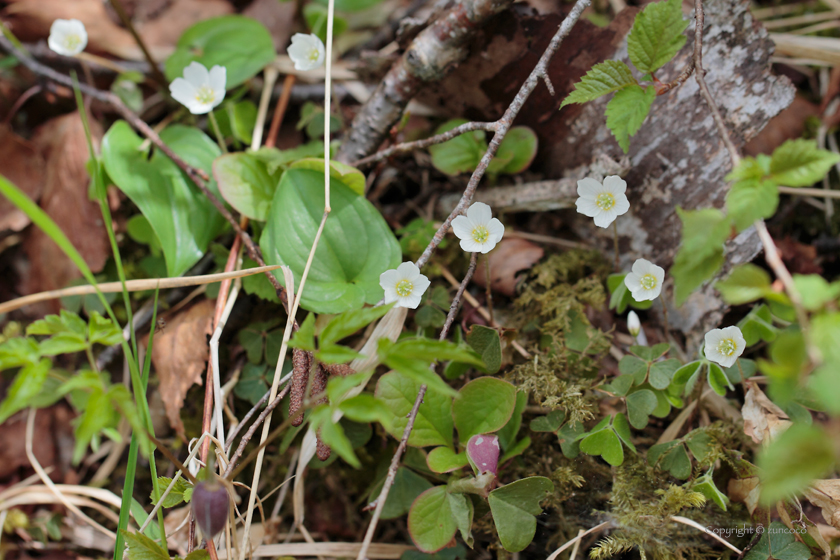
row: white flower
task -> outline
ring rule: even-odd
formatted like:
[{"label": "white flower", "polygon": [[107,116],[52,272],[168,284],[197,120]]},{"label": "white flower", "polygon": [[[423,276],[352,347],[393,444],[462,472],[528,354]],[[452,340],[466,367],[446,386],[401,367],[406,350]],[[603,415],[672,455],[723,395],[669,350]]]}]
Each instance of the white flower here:
[{"label": "white flower", "polygon": [[638,336],[641,328],[641,325],[639,317],[635,312],[631,310],[628,314],[627,321],[627,325],[629,333],[636,338]]},{"label": "white flower", "polygon": [[704,352],[707,359],[717,363],[723,367],[731,367],[743,353],[746,346],[746,342],[740,329],[736,326],[731,326],[723,329],[714,329],[706,333],[705,338],[705,345]]},{"label": "white flower", "polygon": [[183,70],[183,78],[179,77],[172,81],[169,88],[173,98],[188,108],[192,114],[206,114],[221,103],[225,96],[226,90],[226,70],[224,66],[215,65],[209,71],[200,63],[193,61]]},{"label": "white flower", "polygon": [[603,184],[592,178],[586,178],[577,182],[578,186],[577,190],[579,197],[576,202],[577,212],[593,218],[596,226],[606,228],[620,215],[624,214],[628,211],[630,206],[626,194],[626,182],[616,175],[605,177]]},{"label": "white flower", "polygon": [[82,52],[86,47],[88,40],[88,36],[84,24],[80,21],[76,19],[64,20],[66,19],[56,19],[51,26],[48,41],[48,45],[50,49],[59,54],[66,56],[74,56]]},{"label": "white flower", "polygon": [[421,274],[419,268],[412,262],[404,262],[395,269],[387,270],[380,275],[380,285],[383,289],[385,294],[385,304],[397,302],[396,307],[405,307],[415,310],[421,301],[421,297],[430,285],[430,281],[426,276]]},{"label": "white flower", "polygon": [[632,272],[626,275],[624,280],[626,287],[630,290],[634,300],[638,302],[657,299],[661,292],[665,273],[664,269],[644,259],[637,259],[632,266]]},{"label": "white flower", "polygon": [[460,215],[453,219],[452,224],[453,231],[460,240],[460,245],[463,250],[469,252],[478,252],[485,254],[492,250],[504,235],[504,225],[496,218],[492,218],[491,207],[484,203],[476,202],[469,207],[466,216]]},{"label": "white flower", "polygon": [[303,71],[316,69],[323,65],[325,57],[325,48],[324,44],[319,37],[313,34],[307,34],[297,33],[292,36],[291,43],[287,50],[289,56],[293,62],[296,70]]}]

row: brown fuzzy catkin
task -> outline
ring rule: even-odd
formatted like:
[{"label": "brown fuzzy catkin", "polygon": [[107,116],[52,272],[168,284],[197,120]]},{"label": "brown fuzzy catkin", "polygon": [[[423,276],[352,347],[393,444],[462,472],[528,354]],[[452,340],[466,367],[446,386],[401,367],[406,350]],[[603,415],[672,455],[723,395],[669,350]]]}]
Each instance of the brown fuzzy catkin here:
[{"label": "brown fuzzy catkin", "polygon": [[[293,371],[290,393],[290,407],[289,412],[291,418],[299,411],[303,404],[311,366],[311,354],[301,349],[295,348],[292,355]],[[292,426],[299,426],[303,421],[303,414],[292,420]]]},{"label": "brown fuzzy catkin", "polygon": [[350,366],[349,364],[321,364],[321,367],[330,375],[334,375],[345,377],[357,373]]}]

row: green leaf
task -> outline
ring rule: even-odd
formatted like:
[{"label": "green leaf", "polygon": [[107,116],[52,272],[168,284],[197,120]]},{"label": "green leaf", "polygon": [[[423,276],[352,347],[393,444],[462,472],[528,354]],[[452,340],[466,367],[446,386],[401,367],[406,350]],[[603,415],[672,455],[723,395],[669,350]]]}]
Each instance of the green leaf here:
[{"label": "green leaf", "polygon": [[758,454],[757,464],[761,471],[762,490],[761,495],[761,502],[769,505],[801,491],[815,479],[826,475],[835,463],[834,450],[832,441],[821,428],[801,424],[794,424],[780,435]]},{"label": "green leaf", "polygon": [[8,391],[6,397],[0,405],[0,423],[5,422],[11,415],[28,406],[31,399],[37,396],[46,382],[52,363],[50,359],[44,358],[39,361],[25,365],[17,374],[14,381]]},{"label": "green leaf", "polygon": [[691,452],[698,461],[703,461],[710,452],[712,448],[712,441],[710,436],[704,431],[698,429],[688,434],[686,438],[686,444]]},{"label": "green leaf", "polygon": [[[332,179],[331,184],[331,214],[325,225],[302,297],[301,307],[319,313],[336,313],[359,308],[365,303],[375,304],[384,296],[378,280],[383,271],[397,267],[401,260],[400,247],[390,228],[372,204],[339,181]],[[268,264],[286,264],[293,271],[297,288],[323,214],[324,204],[324,173],[305,169],[289,169],[284,173],[273,199],[268,222],[259,242]],[[276,275],[282,284],[284,280],[281,274]]]},{"label": "green leaf", "polygon": [[[485,140],[485,132],[480,130],[465,133],[443,143],[430,146],[429,150],[433,166],[444,174],[455,175],[466,172],[472,172],[476,167],[487,149],[487,144]],[[464,119],[453,119],[443,124],[435,130],[435,134],[442,134],[468,122]]]},{"label": "green leaf", "polygon": [[730,221],[719,209],[711,208],[689,211],[677,207],[677,212],[682,222],[682,243],[670,271],[675,281],[675,297],[677,305],[681,305],[693,291],[716,273],[724,262],[723,245],[730,233]]},{"label": "green leaf", "polygon": [[619,362],[619,372],[623,375],[628,375],[632,376],[636,384],[644,383],[648,370],[648,363],[645,361],[637,357],[629,355],[624,355]]},{"label": "green leaf", "polygon": [[38,343],[34,339],[19,337],[11,338],[0,344],[0,370],[3,370],[38,363],[41,356]]},{"label": "green leaf", "polygon": [[91,311],[89,315],[88,337],[91,344],[98,344],[108,346],[118,344],[122,341],[123,337],[122,329],[108,318],[104,317],[96,311]]},{"label": "green leaf", "polygon": [[627,413],[631,425],[637,429],[643,429],[648,425],[649,416],[656,409],[657,401],[655,394],[651,390],[643,389],[626,396]]},{"label": "green leaf", "polygon": [[468,464],[466,452],[456,453],[448,447],[442,446],[431,450],[427,457],[427,464],[429,469],[436,473],[448,473],[462,468]]},{"label": "green leaf", "polygon": [[691,475],[691,462],[684,446],[680,443],[664,454],[659,464],[662,469],[667,471],[673,476],[678,479],[685,480]]},{"label": "green leaf", "polygon": [[656,97],[656,91],[652,85],[644,89],[637,85],[630,85],[616,93],[612,100],[608,103],[606,108],[607,124],[625,154],[629,151],[629,138],[637,133],[649,112],[652,104]]},{"label": "green leaf", "polygon": [[375,307],[369,307],[342,313],[332,318],[323,328],[319,336],[319,342],[323,345],[334,344],[355,333],[369,324],[385,315],[393,306],[392,304]]},{"label": "green leaf", "polygon": [[696,481],[692,489],[701,493],[709,500],[713,501],[722,511],[727,512],[727,505],[729,501],[728,497],[717,488],[712,477],[708,472]]},{"label": "green leaf", "polygon": [[655,362],[651,364],[649,375],[649,381],[652,387],[656,389],[663,390],[669,386],[674,375],[681,365],[680,361],[672,358],[667,360]]},{"label": "green leaf", "polygon": [[165,66],[166,78],[171,81],[182,75],[184,68],[194,61],[200,62],[209,70],[215,65],[225,66],[227,74],[226,89],[234,88],[258,73],[275,58],[275,50],[271,36],[262,24],[252,18],[236,15],[229,15],[203,20],[186,30],[178,40],[175,51],[167,60]]},{"label": "green leaf", "polygon": [[90,347],[85,336],[81,336],[74,333],[60,333],[52,336],[48,339],[42,341],[39,346],[41,354],[47,356],[55,356],[61,354],[66,354],[84,351]]},{"label": "green leaf", "polygon": [[815,140],[795,139],[786,142],[774,150],[770,163],[770,177],[776,184],[794,187],[805,187],[810,186],[823,178],[833,166],[840,161],[840,155],[826,150],[818,149]]},{"label": "green leaf", "polygon": [[516,402],[516,388],[511,384],[500,379],[489,377],[481,377],[466,384],[459,392],[460,398],[456,399],[452,407],[452,413],[459,436],[459,440],[464,444],[474,435],[495,432],[502,428],[510,419],[514,410]]},{"label": "green leaf", "polygon": [[[693,388],[698,373],[703,364],[702,360],[695,360],[697,361],[690,362],[681,367],[674,373],[673,382],[678,385],[685,385],[689,384]],[[686,388],[686,392],[690,392],[688,385]]]},{"label": "green leaf", "polygon": [[[304,19],[312,34],[316,35],[324,42],[326,43],[328,7],[312,2],[311,2],[304,5],[303,10]],[[338,15],[334,15],[334,27],[333,34],[336,38],[343,33],[347,28],[347,21]]]},{"label": "green leaf", "polygon": [[[271,147],[262,147],[258,150],[250,152],[254,157],[264,162],[268,173],[273,175],[279,171],[284,171],[293,163],[300,160],[310,158],[323,158],[324,154],[323,143],[319,141],[312,141],[287,150],[281,150]],[[323,163],[319,169],[323,170]]]},{"label": "green leaf", "polygon": [[187,555],[184,560],[209,560],[209,552],[205,549],[197,549]]},{"label": "green leaf", "polygon": [[423,305],[416,313],[414,319],[418,327],[425,328],[440,328],[445,324],[446,316],[442,311],[430,305]]},{"label": "green leaf", "polygon": [[447,496],[452,514],[462,538],[472,549],[474,541],[471,531],[474,514],[474,507],[472,502],[468,497],[463,494],[453,493],[448,493]]},{"label": "green leaf", "polygon": [[561,108],[572,103],[584,103],[598,98],[604,95],[621,90],[632,85],[637,85],[637,81],[632,75],[630,68],[622,62],[614,60],[609,60],[592,67],[575,86],[575,90],[568,95],[561,104]]},{"label": "green leaf", "polygon": [[318,432],[323,442],[327,445],[343,459],[349,464],[355,468],[360,468],[361,464],[353,451],[353,447],[344,430],[340,424],[332,422],[332,409],[327,405],[323,405],[313,410],[310,417],[311,428]]},{"label": "green leaf", "polygon": [[[143,142],[124,121],[117,121],[102,139],[102,157],[107,173],[118,187],[138,206],[153,228],[163,250],[169,276],[181,276],[202,257],[209,244],[224,228],[226,222],[208,199],[166,155],[156,149],[150,161],[147,151],[140,151]],[[209,172],[214,158],[219,155],[219,147],[198,129],[173,124],[161,133],[161,139],[176,153],[191,165]],[[214,182],[207,186],[217,192]]]},{"label": "green leaf", "polygon": [[121,530],[128,548],[128,556],[129,560],[171,560],[167,551],[166,551],[154,541],[145,535],[138,533],[131,533],[125,530]]},{"label": "green leaf", "polygon": [[[453,438],[452,401],[449,397],[433,392],[427,392],[419,409],[408,444],[417,447],[440,445],[451,447]],[[382,376],[377,383],[375,395],[385,403],[393,415],[391,434],[397,438],[401,437],[407,421],[407,417],[416,399],[420,386],[418,382],[398,372],[392,372]]]},{"label": "green leaf", "polygon": [[628,52],[630,59],[639,70],[645,73],[651,73],[657,70],[673,59],[686,42],[686,37],[683,33],[689,24],[683,17],[680,0],[670,0],[648,4],[642,12],[637,15],[632,29],[628,37]]},{"label": "green leaf", "polygon": [[788,528],[780,522],[774,521],[769,525],[769,530],[764,533],[759,541],[745,556],[743,560],[807,560],[812,557],[808,546],[798,541]]},{"label": "green leaf", "polygon": [[[189,482],[183,478],[179,478],[164,500],[161,507],[166,508],[170,508],[189,500],[185,498],[185,493],[189,490],[190,498],[192,493],[193,487]],[[172,478],[161,476],[158,479],[158,486],[162,492],[172,483]],[[149,498],[152,504],[158,503],[154,499],[154,492]]]},{"label": "green leaf", "polygon": [[624,454],[621,442],[615,432],[612,429],[606,428],[594,432],[582,439],[580,443],[580,450],[590,455],[602,456],[603,459],[612,466],[617,466],[622,464],[624,459]]},{"label": "green leaf", "polygon": [[[406,467],[401,466],[397,470],[393,484],[389,492],[388,497],[381,513],[381,519],[392,519],[400,517],[408,513],[412,504],[417,497],[432,486],[427,480]],[[370,492],[370,500],[375,499],[379,494],[384,483],[385,477]]]},{"label": "green leaf", "polygon": [[748,347],[756,344],[760,339],[769,342],[775,339],[778,330],[772,323],[772,315],[769,309],[766,305],[759,305],[751,310],[737,325],[741,330]]},{"label": "green leaf", "polygon": [[[356,167],[333,160],[330,160],[330,175],[331,179],[336,179],[348,187],[352,191],[361,196],[364,196],[365,190],[365,177]],[[325,162],[323,158],[310,157],[298,160],[290,164],[289,169],[307,169],[323,173]]]},{"label": "green leaf", "polygon": [[538,139],[534,131],[525,126],[516,126],[511,128],[499,146],[496,156],[488,167],[488,173],[507,174],[511,175],[520,173],[528,168],[536,155],[538,147]]},{"label": "green leaf", "polygon": [[664,355],[670,350],[670,343],[663,342],[652,346],[635,345],[630,347],[630,351],[641,359],[651,362]]},{"label": "green leaf", "polygon": [[473,325],[467,334],[466,339],[468,344],[480,355],[484,365],[482,369],[483,373],[493,374],[499,371],[501,364],[501,346],[499,332],[495,329],[480,325]]},{"label": "green leaf", "polygon": [[803,307],[809,311],[818,311],[829,302],[837,300],[840,295],[840,282],[834,282],[830,284],[820,275],[816,274],[805,275],[793,274],[793,280],[798,292],[800,293]]},{"label": "green leaf", "polygon": [[457,524],[451,510],[445,486],[437,486],[422,493],[413,503],[408,516],[408,529],[414,544],[423,552],[432,553],[442,549],[451,541],[457,530]]},{"label": "green leaf", "polygon": [[301,325],[297,332],[293,335],[288,344],[291,347],[309,351],[313,351],[316,349],[315,342],[315,313],[309,313]]},{"label": "green leaf", "polygon": [[489,496],[489,503],[495,525],[503,547],[509,552],[518,552],[525,549],[533,540],[536,530],[536,516],[541,514],[542,510],[539,504],[555,489],[553,484],[548,478],[535,476],[522,479],[492,491]]},{"label": "green leaf", "polygon": [[602,386],[603,389],[611,392],[618,396],[625,396],[633,385],[635,380],[634,375],[619,375],[618,377],[614,378],[612,382],[606,385]]},{"label": "green leaf", "polygon": [[756,220],[768,218],[775,214],[778,205],[779,197],[778,186],[770,180],[761,180],[752,179],[739,181],[733,184],[726,196],[726,205],[728,214],[732,219],[739,233],[751,226]]},{"label": "green leaf", "polygon": [[727,387],[733,390],[733,388],[729,380],[719,365],[711,362],[708,365],[708,369],[707,380],[711,388],[717,393],[722,396],[725,396]]},{"label": "green leaf", "polygon": [[514,444],[522,423],[522,416],[527,404],[529,394],[525,391],[518,391],[516,394],[516,401],[513,413],[510,419],[501,430],[496,433],[499,438],[500,447],[504,451],[508,451],[509,447]]},{"label": "green leaf", "polygon": [[562,425],[565,420],[565,413],[561,410],[555,410],[544,416],[537,417],[531,420],[529,427],[531,431],[540,432],[556,432]]},{"label": "green leaf", "polygon": [[503,464],[512,458],[522,454],[528,449],[532,441],[530,437],[527,436],[510,446],[506,449],[504,454],[499,460],[499,464]]},{"label": "green leaf", "polygon": [[756,300],[764,297],[767,292],[771,291],[769,274],[759,267],[750,263],[746,263],[735,268],[725,280],[720,280],[715,283],[715,287],[721,294],[726,302],[732,305],[738,305]]},{"label": "green leaf", "polygon": [[369,394],[363,393],[342,401],[339,405],[339,409],[350,419],[354,421],[363,423],[370,422],[379,422],[387,430],[392,429],[392,416],[390,410],[386,404],[382,401]]},{"label": "green leaf", "polygon": [[636,450],[633,444],[629,425],[626,416],[622,413],[617,413],[612,419],[612,427],[619,439],[635,453]]},{"label": "green leaf", "polygon": [[585,431],[582,424],[578,423],[569,422],[562,427],[557,433],[558,439],[563,453],[567,458],[572,459],[576,458],[580,451],[580,437]]},{"label": "green leaf", "polygon": [[28,326],[26,331],[27,335],[40,335],[73,334],[84,339],[87,334],[87,326],[84,321],[76,314],[65,310],[61,310],[60,315],[48,315],[43,319],[36,321]]},{"label": "green leaf", "polygon": [[624,312],[628,305],[633,308],[642,310],[648,309],[652,306],[653,302],[649,300],[638,302],[634,300],[631,293],[624,282],[625,274],[611,274],[607,280],[608,288],[611,294],[609,309],[616,309],[616,312],[620,314]]},{"label": "green leaf", "polygon": [[253,220],[266,221],[268,216],[272,200],[280,178],[279,174],[270,174],[267,169],[265,163],[251,153],[245,152],[239,152],[221,155],[213,163],[213,175],[217,182],[219,190],[226,201],[241,214]]}]

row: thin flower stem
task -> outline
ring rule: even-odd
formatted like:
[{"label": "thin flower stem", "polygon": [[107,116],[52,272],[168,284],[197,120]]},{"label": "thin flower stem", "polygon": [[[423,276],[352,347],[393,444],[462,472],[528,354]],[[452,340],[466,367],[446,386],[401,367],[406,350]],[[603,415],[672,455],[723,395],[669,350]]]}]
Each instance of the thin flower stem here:
[{"label": "thin flower stem", "polygon": [[208,116],[219,146],[221,150],[224,154],[228,153],[228,150],[216,118],[213,110],[208,112]]},{"label": "thin flower stem", "polygon": [[619,241],[617,227],[617,222],[613,220],[614,245],[614,268],[615,272],[620,272],[619,251]]},{"label": "thin flower stem", "polygon": [[485,255],[485,270],[486,292],[487,307],[488,311],[490,317],[489,320],[491,324],[494,322],[492,292],[491,279],[490,264],[489,253]]},{"label": "thin flower stem", "polygon": [[[384,483],[381,491],[375,502],[376,506],[356,560],[365,560],[382,511],[387,500],[390,489],[394,482],[402,454],[405,450],[419,410],[427,390],[425,383],[420,388],[408,417],[407,423],[398,447],[393,457]],[[475,271],[478,253],[473,252],[471,256],[469,268],[457,291],[440,334],[439,340],[445,340],[448,335],[451,326],[460,307],[461,298]],[[430,368],[434,370],[434,363]]]}]

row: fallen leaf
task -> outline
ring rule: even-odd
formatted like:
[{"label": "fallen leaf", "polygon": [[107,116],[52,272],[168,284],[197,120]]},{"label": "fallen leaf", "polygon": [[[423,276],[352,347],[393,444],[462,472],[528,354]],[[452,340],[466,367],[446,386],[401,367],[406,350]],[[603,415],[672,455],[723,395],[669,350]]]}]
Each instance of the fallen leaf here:
[{"label": "fallen leaf", "polygon": [[[44,183],[40,206],[55,221],[94,273],[101,270],[110,254],[110,247],[99,205],[88,197],[90,179],[86,167],[89,156],[83,125],[79,113],[75,112],[51,120],[37,129],[32,141],[46,162],[44,169]],[[22,293],[27,294],[66,287],[71,280],[82,277],[77,268],[55,243],[37,227],[28,229],[23,246],[29,258],[29,267],[22,275],[19,288]],[[29,310],[35,314],[57,313],[60,308],[59,299],[31,306]],[[91,120],[91,132],[97,145],[102,133],[101,126]]]},{"label": "fallen leaf", "polygon": [[295,22],[295,16],[298,5],[294,2],[279,2],[275,0],[254,0],[241,14],[255,19],[263,24],[271,34],[275,48],[279,51],[287,46],[291,37]]},{"label": "fallen leaf", "polygon": [[209,355],[208,337],[211,333],[211,326],[215,308],[215,301],[205,299],[167,321],[166,329],[155,335],[152,354],[152,361],[159,378],[159,388],[170,424],[179,435],[184,435],[184,427],[180,417],[180,412],[187,392],[193,384],[201,383]]},{"label": "fallen leaf", "polygon": [[805,130],[806,118],[819,115],[819,107],[801,96],[797,95],[790,106],[785,109],[769,121],[766,127],[754,138],[744,146],[744,153],[753,157],[759,154],[771,154],[776,148],[789,139],[794,139],[802,137]]},{"label": "fallen leaf", "polygon": [[788,267],[791,273],[806,274],[822,274],[824,268],[817,261],[817,251],[816,246],[800,243],[792,239],[788,236],[776,241],[777,247],[783,260]]},{"label": "fallen leaf", "polygon": [[740,502],[745,504],[751,516],[758,506],[760,494],[760,479],[756,476],[739,479],[735,478],[730,479],[727,488],[729,498],[735,502]]},{"label": "fallen leaf", "polygon": [[[507,238],[502,240],[494,250],[488,254],[490,263],[491,285],[493,291],[512,297],[515,293],[516,273],[529,268],[543,257],[544,250],[535,244],[520,238]],[[480,258],[473,278],[475,283],[482,287],[486,287],[485,258]]]},{"label": "fallen leaf", "polygon": [[[27,418],[27,412],[12,416],[0,426],[0,479],[5,479],[14,474],[21,468],[29,469],[30,463],[26,454],[24,437]],[[33,444],[33,453],[43,468],[55,467],[56,471],[50,476],[55,480],[62,481],[62,469],[57,463],[57,454],[56,443],[52,437],[42,437],[40,436],[54,434],[56,429],[55,410],[59,407],[51,407],[38,411],[35,420]]]},{"label": "fallen leaf", "polygon": [[830,479],[828,480],[816,480],[809,489],[804,492],[805,497],[816,506],[821,508],[825,521],[835,528],[840,530],[840,479]]},{"label": "fallen leaf", "polygon": [[[178,40],[185,30],[200,21],[228,14],[233,12],[232,6],[225,0],[177,0],[164,9],[153,19],[143,24],[138,26],[138,32],[149,47],[155,59],[162,61],[173,51]],[[123,54],[124,58],[138,59],[142,58],[142,53],[137,54],[136,45],[131,49]],[[274,4],[282,4],[274,0]]]},{"label": "fallen leaf", "polygon": [[756,383],[748,380],[745,382],[749,388],[745,397],[745,403],[742,409],[742,413],[744,420],[744,433],[752,438],[755,443],[760,444],[764,442],[768,443],[791,425],[790,421],[786,413],[769,399],[758,387]]},{"label": "fallen leaf", "polygon": [[[40,198],[44,184],[44,161],[36,146],[12,132],[7,125],[0,125],[0,153],[4,154],[0,162],[0,174],[20,189],[32,199],[36,201]],[[4,197],[0,197],[0,233],[7,230],[20,231],[31,222],[27,216]]]}]

